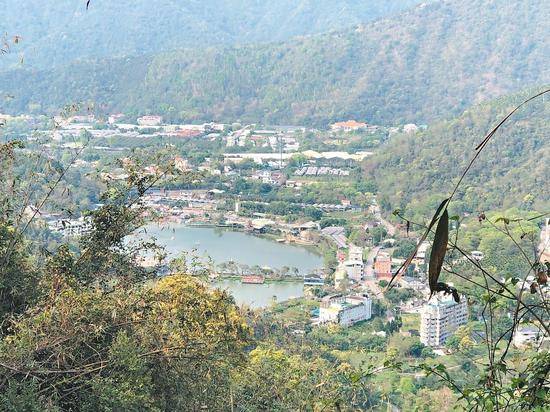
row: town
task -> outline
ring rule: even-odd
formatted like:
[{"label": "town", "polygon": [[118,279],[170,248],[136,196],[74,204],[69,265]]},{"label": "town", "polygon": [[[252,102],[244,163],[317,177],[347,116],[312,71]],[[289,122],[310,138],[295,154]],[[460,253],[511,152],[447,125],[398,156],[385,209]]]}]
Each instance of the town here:
[{"label": "town", "polygon": [[[417,241],[403,224],[383,218],[375,186],[361,179],[361,162],[394,133],[415,134],[425,127],[412,124],[388,128],[351,120],[332,124],[327,130],[286,127],[210,123],[174,125],[164,124],[161,116],[142,116],[131,123],[124,114],[113,114],[103,118],[88,114],[52,118],[25,116],[0,116],[9,135],[25,134],[29,150],[44,150],[53,157],[83,152],[72,164],[81,177],[94,170],[102,181],[124,181],[132,164],[130,157],[132,150],[153,151],[162,144],[171,148],[169,160],[177,175],[169,185],[152,187],[143,194],[142,200],[156,224],[169,228],[175,224],[197,227],[216,227],[262,237],[278,243],[305,247],[322,256],[322,265],[307,273],[264,265],[254,267],[242,262],[216,262],[208,274],[211,283],[224,278],[241,280],[242,284],[257,285],[279,281],[303,283],[303,296],[318,301],[319,307],[311,313],[311,325],[332,323],[348,326],[371,319],[373,301],[388,301],[388,310],[382,316],[388,324],[404,317],[409,318],[407,334],[418,336],[421,342],[441,355],[446,353],[445,344],[455,331],[467,324],[469,318],[468,303],[464,296],[456,303],[451,296],[431,297],[427,283],[427,271],[430,242],[426,241],[421,244],[407,273],[397,278],[389,302],[386,288]],[[40,216],[53,235],[76,239],[91,230],[90,219],[76,211],[69,214],[42,210]],[[516,333],[514,342],[519,346],[538,343],[542,337],[541,331],[528,325]],[[153,176],[161,170],[161,163],[144,164],[144,172]],[[160,262],[145,257],[141,263],[146,266],[167,266],[168,260]],[[89,191],[80,194],[82,204],[94,207]],[[177,177],[197,173],[192,184]],[[471,258],[483,260],[483,252],[471,251]],[[541,250],[547,250],[548,242],[541,241]],[[373,334],[385,335],[385,330],[374,330]]]}]

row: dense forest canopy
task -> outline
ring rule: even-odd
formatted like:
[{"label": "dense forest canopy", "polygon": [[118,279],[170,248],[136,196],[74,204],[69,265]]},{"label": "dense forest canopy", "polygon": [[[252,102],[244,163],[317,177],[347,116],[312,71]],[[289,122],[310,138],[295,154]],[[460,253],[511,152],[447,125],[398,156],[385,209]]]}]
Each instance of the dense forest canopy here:
[{"label": "dense forest canopy", "polygon": [[438,2],[417,8],[398,17],[377,21],[359,29],[295,39],[278,44],[199,50],[185,50],[154,55],[76,63],[53,70],[15,70],[0,74],[0,91],[11,98],[4,101],[2,110],[14,112],[30,111],[49,112],[73,101],[91,101],[108,111],[123,111],[137,114],[154,113],[163,114],[169,120],[199,121],[203,120],[264,122],[268,124],[304,124],[325,125],[332,121],[350,118],[389,124],[408,121],[423,123],[463,111],[471,104],[545,82],[549,78],[548,65],[544,63],[549,50],[544,37],[547,31],[549,4],[544,1],[493,1],[470,0]]},{"label": "dense forest canopy", "polygon": [[[434,123],[425,130],[412,134],[399,134],[390,139],[379,153],[366,161],[365,168],[367,175],[375,180],[382,196],[384,205],[389,209],[409,209],[421,214],[431,209],[448,194],[451,182],[456,181],[471,158],[482,136],[495,125],[495,119],[502,117],[512,108],[539,89],[532,89],[521,93],[505,97],[483,104],[472,107],[455,119]],[[550,102],[546,99],[540,99],[521,110],[502,128],[469,173],[468,182],[458,194],[455,204],[456,212],[472,212],[518,206],[526,209],[546,210],[550,204],[548,185],[550,178],[550,166],[547,160],[550,156],[548,119],[550,114]]]}]

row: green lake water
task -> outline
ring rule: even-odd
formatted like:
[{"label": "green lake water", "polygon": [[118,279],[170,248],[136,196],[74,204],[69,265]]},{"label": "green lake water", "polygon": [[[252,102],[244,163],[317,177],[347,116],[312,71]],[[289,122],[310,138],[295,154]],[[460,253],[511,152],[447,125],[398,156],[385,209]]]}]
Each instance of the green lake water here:
[{"label": "green lake water", "polygon": [[[153,237],[157,239],[157,243],[164,246],[172,258],[185,251],[192,251],[202,259],[207,260],[209,256],[216,264],[232,260],[237,263],[253,266],[266,266],[276,269],[285,266],[292,268],[297,268],[300,274],[304,275],[322,267],[322,257],[303,247],[278,243],[271,240],[236,231],[209,227],[195,227],[172,223],[165,226],[151,225],[147,226],[147,237]],[[258,285],[242,284],[237,280],[223,280],[212,285],[231,291],[238,303],[248,305],[252,307],[265,307],[275,300],[282,301],[303,295],[303,286],[301,282],[275,282]]]}]

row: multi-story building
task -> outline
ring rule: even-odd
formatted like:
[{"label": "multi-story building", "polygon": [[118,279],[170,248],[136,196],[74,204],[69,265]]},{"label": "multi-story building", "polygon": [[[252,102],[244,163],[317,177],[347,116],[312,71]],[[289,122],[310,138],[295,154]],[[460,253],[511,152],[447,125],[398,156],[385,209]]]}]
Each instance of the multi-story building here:
[{"label": "multi-story building", "polygon": [[391,278],[392,274],[391,270],[392,262],[391,257],[388,253],[384,252],[379,252],[376,257],[374,267],[375,274],[377,278],[382,279],[386,279]]},{"label": "multi-story building", "polygon": [[351,260],[363,261],[363,248],[358,246],[352,245],[350,245],[349,248],[348,255],[348,259]]},{"label": "multi-story building", "polygon": [[51,231],[55,233],[59,233],[63,236],[71,237],[75,237],[84,235],[90,233],[93,227],[92,224],[91,219],[87,217],[81,217],[77,219],[62,219],[49,222],[48,226]]},{"label": "multi-story building", "polygon": [[343,264],[346,270],[349,279],[353,280],[356,282],[360,282],[363,278],[364,269],[363,252],[362,248],[354,245],[350,245],[348,252],[348,260],[344,261]]},{"label": "multi-story building", "polygon": [[467,323],[468,315],[468,310],[465,297],[461,297],[460,303],[455,302],[451,295],[439,296],[439,295],[431,298],[423,307],[421,311],[420,339],[422,343],[428,346],[436,347],[444,345],[447,339],[455,332],[458,327]]},{"label": "multi-story building", "polygon": [[364,264],[362,260],[347,260],[343,262],[348,278],[358,283],[363,279],[364,268]]},{"label": "multi-story building", "polygon": [[370,319],[372,315],[372,301],[367,294],[355,295],[345,295],[337,294],[324,297],[321,301],[319,313],[319,323],[337,323],[343,326],[350,326],[358,322]]}]

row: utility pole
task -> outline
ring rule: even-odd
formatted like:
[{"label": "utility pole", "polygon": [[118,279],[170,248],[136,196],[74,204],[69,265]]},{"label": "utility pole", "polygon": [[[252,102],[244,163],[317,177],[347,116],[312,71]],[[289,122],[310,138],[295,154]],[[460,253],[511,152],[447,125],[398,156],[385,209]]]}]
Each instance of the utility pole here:
[{"label": "utility pole", "polygon": [[281,134],[278,135],[279,151],[279,156],[280,154],[279,163],[279,169],[282,170],[283,168],[283,138]]}]

